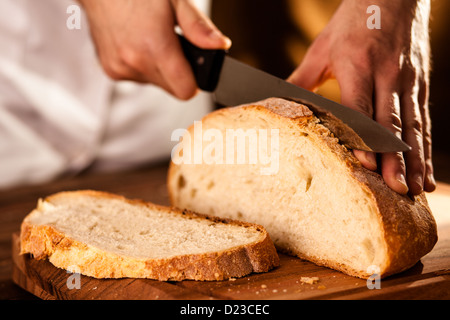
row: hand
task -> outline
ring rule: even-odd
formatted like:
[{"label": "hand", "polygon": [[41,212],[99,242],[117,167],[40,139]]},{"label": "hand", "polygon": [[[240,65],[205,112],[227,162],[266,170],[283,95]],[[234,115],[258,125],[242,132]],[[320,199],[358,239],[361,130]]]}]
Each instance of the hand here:
[{"label": "hand", "polygon": [[91,32],[101,64],[108,75],[112,78],[118,80],[131,80],[144,83],[151,83],[161,87],[176,97],[185,100],[195,95],[197,91],[196,83],[190,66],[184,56],[178,39],[174,31],[176,24],[182,29],[184,36],[194,44],[205,49],[229,49],[231,42],[214,25],[211,21],[188,0],[78,0],[83,6],[88,16]]},{"label": "hand", "polygon": [[[380,155],[381,173],[388,186],[400,194],[410,193],[416,195],[424,190],[430,192],[436,188],[431,157],[431,127],[428,107],[429,85],[429,66],[430,60],[428,26],[430,7],[429,0],[401,0],[397,1],[383,0],[344,0],[327,26],[312,44],[300,66],[290,76],[289,81],[306,89],[313,90],[326,80],[333,77],[337,78],[341,91],[341,103],[373,118],[411,146],[412,150],[405,153],[388,153]],[[377,4],[381,10],[381,29],[368,29],[366,23],[369,16],[366,12],[368,5]],[[355,150],[354,154],[361,162],[363,166],[371,170],[377,170],[377,162],[374,154]]]}]

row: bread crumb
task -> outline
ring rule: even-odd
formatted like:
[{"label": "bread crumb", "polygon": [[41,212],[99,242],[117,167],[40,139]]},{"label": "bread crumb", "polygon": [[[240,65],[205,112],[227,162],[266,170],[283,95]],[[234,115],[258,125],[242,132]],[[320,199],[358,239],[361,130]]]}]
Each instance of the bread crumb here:
[{"label": "bread crumb", "polygon": [[302,284],[314,284],[318,282],[319,280],[319,278],[317,277],[301,277],[300,282],[301,280]]},{"label": "bread crumb", "polygon": [[277,293],[278,291],[279,290],[276,289],[272,290],[273,293]]},{"label": "bread crumb", "polygon": [[236,281],[236,278],[229,278],[229,281]]},{"label": "bread crumb", "polygon": [[267,285],[263,284],[261,286],[262,289],[266,289],[267,287]]}]

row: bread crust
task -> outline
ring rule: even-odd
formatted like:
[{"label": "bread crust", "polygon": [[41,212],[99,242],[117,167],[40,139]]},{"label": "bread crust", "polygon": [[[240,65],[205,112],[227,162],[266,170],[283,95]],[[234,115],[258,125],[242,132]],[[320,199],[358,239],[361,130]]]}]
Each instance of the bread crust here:
[{"label": "bread crust", "polygon": [[[377,208],[377,216],[379,224],[383,230],[385,247],[380,249],[385,251],[386,258],[384,265],[380,266],[380,274],[381,278],[406,270],[415,264],[426,254],[431,251],[437,241],[437,226],[426,199],[425,193],[412,197],[398,194],[388,187],[379,173],[371,171],[363,167],[357,158],[353,155],[352,151],[342,144],[318,117],[306,106],[293,101],[277,98],[271,98],[265,100],[245,105],[217,110],[206,116],[203,121],[218,115],[223,116],[231,112],[242,112],[249,109],[256,110],[270,117],[277,117],[285,121],[286,125],[304,128],[308,126],[308,130],[312,130],[324,143],[324,148],[328,149],[344,163],[349,173],[359,184]],[[335,261],[325,260],[315,256],[305,256],[302,252],[294,251],[290,248],[277,248],[279,250],[313,262],[319,265],[332,268],[353,276],[366,279],[373,275],[367,272],[369,271],[352,269]],[[169,197],[172,204],[176,204],[175,191],[170,189],[171,181],[175,177],[178,166],[171,162],[168,175]],[[334,130],[348,130],[344,124],[341,129],[336,120],[333,124]]]},{"label": "bread crust", "polygon": [[21,226],[21,254],[30,253],[37,260],[47,259],[57,267],[71,271],[75,268],[81,274],[97,278],[146,278],[164,281],[197,280],[202,281],[223,280],[247,275],[253,272],[266,272],[279,265],[279,257],[269,235],[262,226],[234,220],[219,218],[186,210],[161,206],[139,200],[133,200],[111,193],[89,190],[81,190],[70,192],[61,192],[48,197],[43,201],[50,201],[58,197],[87,195],[98,197],[118,199],[139,206],[145,206],[153,209],[175,213],[194,219],[207,219],[213,222],[240,225],[238,226],[255,228],[263,234],[263,239],[246,245],[237,246],[226,250],[201,254],[190,254],[161,259],[145,259],[123,256],[112,252],[108,252],[73,239],[51,226],[45,225],[35,225],[29,222],[29,217],[38,211],[34,209],[24,220]]}]

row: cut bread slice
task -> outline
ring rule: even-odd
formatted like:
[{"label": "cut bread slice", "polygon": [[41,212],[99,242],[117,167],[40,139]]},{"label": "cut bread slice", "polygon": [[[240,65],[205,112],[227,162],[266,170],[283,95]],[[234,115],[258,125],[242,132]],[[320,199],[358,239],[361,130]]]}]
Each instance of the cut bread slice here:
[{"label": "cut bread slice", "polygon": [[38,206],[24,219],[21,229],[21,254],[30,253],[37,259],[48,259],[54,266],[96,278],[120,278],[127,277],[177,281],[186,279],[199,280],[222,280],[234,277],[241,277],[252,272],[265,272],[278,265],[279,259],[274,246],[264,228],[257,225],[226,219],[222,219],[147,203],[139,200],[130,200],[120,196],[99,191],[83,190],[84,191],[61,192],[39,201]]},{"label": "cut bread slice", "polygon": [[400,272],[412,266],[435,245],[437,238],[436,224],[423,193],[414,198],[397,194],[388,187],[378,173],[365,169],[353,155],[305,105],[283,99],[273,98],[247,105],[220,109],[206,116],[202,121],[190,127],[172,153],[172,162],[169,170],[168,185],[171,202],[176,207],[223,217],[239,219],[264,226],[269,233],[277,248],[285,252],[340,271],[356,277],[367,278],[375,274],[383,277]]}]

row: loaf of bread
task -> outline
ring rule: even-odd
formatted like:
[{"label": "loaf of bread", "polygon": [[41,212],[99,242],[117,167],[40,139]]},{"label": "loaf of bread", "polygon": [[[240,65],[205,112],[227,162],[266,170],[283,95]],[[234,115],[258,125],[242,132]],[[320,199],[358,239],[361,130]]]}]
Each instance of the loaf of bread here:
[{"label": "loaf of bread", "polygon": [[433,248],[437,240],[437,228],[424,193],[413,198],[395,193],[385,183],[379,174],[365,169],[355,157],[305,105],[283,99],[273,98],[251,104],[217,110],[189,128],[174,149],[168,177],[168,186],[172,205],[182,208],[222,217],[238,219],[259,224],[265,227],[278,249],[323,266],[330,267],[356,277],[367,278],[375,274],[383,278],[411,267]]},{"label": "loaf of bread", "polygon": [[31,253],[36,259],[48,259],[53,265],[70,271],[97,278],[145,278],[177,281],[186,279],[199,280],[222,280],[246,275],[252,272],[266,272],[280,263],[276,250],[265,229],[258,225],[226,219],[222,219],[161,206],[137,200],[130,200],[120,196],[103,192],[85,190],[58,193],[38,202],[38,206],[24,220],[21,227],[21,254]]}]

